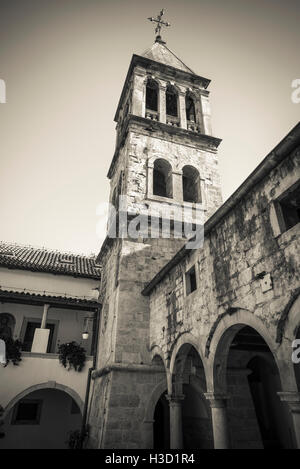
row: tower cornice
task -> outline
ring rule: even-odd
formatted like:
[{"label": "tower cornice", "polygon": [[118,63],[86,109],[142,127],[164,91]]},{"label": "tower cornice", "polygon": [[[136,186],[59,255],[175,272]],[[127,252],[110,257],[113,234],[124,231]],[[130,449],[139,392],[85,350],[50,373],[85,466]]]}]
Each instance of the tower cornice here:
[{"label": "tower cornice", "polygon": [[178,143],[182,143],[183,139],[188,140],[191,145],[196,145],[201,149],[210,151],[215,153],[222,140],[213,136],[189,131],[180,127],[174,127],[158,121],[153,121],[146,118],[130,114],[129,114],[124,121],[122,133],[115,151],[107,176],[110,180],[113,174],[115,165],[118,160],[120,149],[123,147],[129,130],[134,131],[135,129],[140,133],[144,132],[146,134],[151,135],[153,132],[156,136],[158,132],[172,136],[178,137]]}]

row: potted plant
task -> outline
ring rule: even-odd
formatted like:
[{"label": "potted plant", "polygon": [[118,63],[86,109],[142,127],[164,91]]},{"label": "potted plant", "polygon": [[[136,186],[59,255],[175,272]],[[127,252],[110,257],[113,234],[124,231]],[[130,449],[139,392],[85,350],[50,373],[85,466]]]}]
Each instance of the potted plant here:
[{"label": "potted plant", "polygon": [[86,353],[84,348],[74,341],[62,344],[61,344],[58,349],[59,356],[59,360],[62,365],[69,370],[73,369],[76,371],[80,372],[83,368],[85,364],[86,358]]}]

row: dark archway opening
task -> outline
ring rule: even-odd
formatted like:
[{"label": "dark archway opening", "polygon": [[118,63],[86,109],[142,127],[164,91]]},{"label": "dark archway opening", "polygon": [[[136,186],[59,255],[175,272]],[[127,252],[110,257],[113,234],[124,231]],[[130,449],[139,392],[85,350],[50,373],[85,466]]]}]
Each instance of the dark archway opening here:
[{"label": "dark archway opening", "polygon": [[187,121],[194,122],[196,122],[196,117],[195,106],[193,98],[189,95],[187,95],[185,100],[186,106],[186,115]]},{"label": "dark archway opening", "polygon": [[153,445],[154,449],[170,449],[170,418],[169,405],[166,396],[167,392],[164,392],[160,397],[156,405],[154,413],[153,434]]},{"label": "dark archway opening", "polygon": [[265,449],[276,448],[280,448],[282,447],[279,434],[278,434],[276,418],[277,406],[278,397],[274,403],[274,395],[272,387],[275,375],[269,364],[259,357],[252,358],[247,366],[252,373],[248,376],[248,381],[256,415],[260,430],[263,445]]},{"label": "dark archway opening", "polygon": [[147,81],[146,88],[146,109],[152,111],[157,112],[158,110],[158,86],[157,82],[151,79]]},{"label": "dark archway opening", "polygon": [[211,413],[208,402],[203,394],[207,391],[205,372],[202,361],[198,352],[191,344],[184,344],[177,353],[175,364],[173,380],[174,394],[184,395],[182,402],[182,440],[184,449],[208,449],[213,448],[213,433],[212,428]]},{"label": "dark archway opening", "polygon": [[178,104],[177,106],[178,96],[176,90],[173,86],[168,86],[166,92],[166,114],[173,117],[178,117]]},{"label": "dark archway opening", "polygon": [[228,401],[228,418],[231,446],[236,449],[276,449],[292,447],[291,431],[289,417],[277,394],[281,389],[279,373],[274,357],[267,344],[260,334],[249,326],[240,327],[230,345],[227,363],[227,372],[226,376],[228,393],[230,397]]},{"label": "dark archway opening", "polygon": [[71,432],[74,436],[79,435],[82,423],[82,416],[79,406],[71,396],[62,390],[50,388],[44,388],[30,393],[16,403],[7,415],[2,428],[5,435],[0,441],[0,448],[7,449],[68,449],[69,447]]}]

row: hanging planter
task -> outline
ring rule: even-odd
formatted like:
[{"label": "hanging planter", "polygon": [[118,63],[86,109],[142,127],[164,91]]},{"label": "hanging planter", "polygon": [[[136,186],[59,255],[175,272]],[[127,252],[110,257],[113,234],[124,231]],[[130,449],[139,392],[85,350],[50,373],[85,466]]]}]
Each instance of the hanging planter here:
[{"label": "hanging planter", "polygon": [[74,340],[72,342],[61,344],[58,349],[59,356],[59,360],[62,365],[69,370],[73,369],[76,371],[80,372],[84,367],[86,359],[86,354],[85,349],[78,344]]}]

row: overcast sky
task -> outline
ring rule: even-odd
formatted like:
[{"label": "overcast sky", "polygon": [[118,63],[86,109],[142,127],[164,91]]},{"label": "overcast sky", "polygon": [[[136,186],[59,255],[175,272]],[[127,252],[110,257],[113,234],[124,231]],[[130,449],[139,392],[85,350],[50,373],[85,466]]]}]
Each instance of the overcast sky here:
[{"label": "overcast sky", "polygon": [[224,201],[235,190],[266,155],[300,119],[300,105],[291,101],[291,81],[300,77],[300,0],[294,0],[126,0],[0,0],[0,78],[5,80],[7,88],[7,103],[0,106],[0,239],[10,241],[82,253],[98,252],[101,244],[96,234],[97,217],[96,210],[98,204],[108,199],[109,185],[106,175],[114,151],[115,137],[114,115],[132,54],[140,54],[154,42],[154,27],[146,17],[156,16],[162,7],[166,8],[166,19],[173,25],[163,34],[169,48],[197,73],[212,80],[209,88],[211,92],[213,135],[223,139],[219,151],[220,169]]}]

